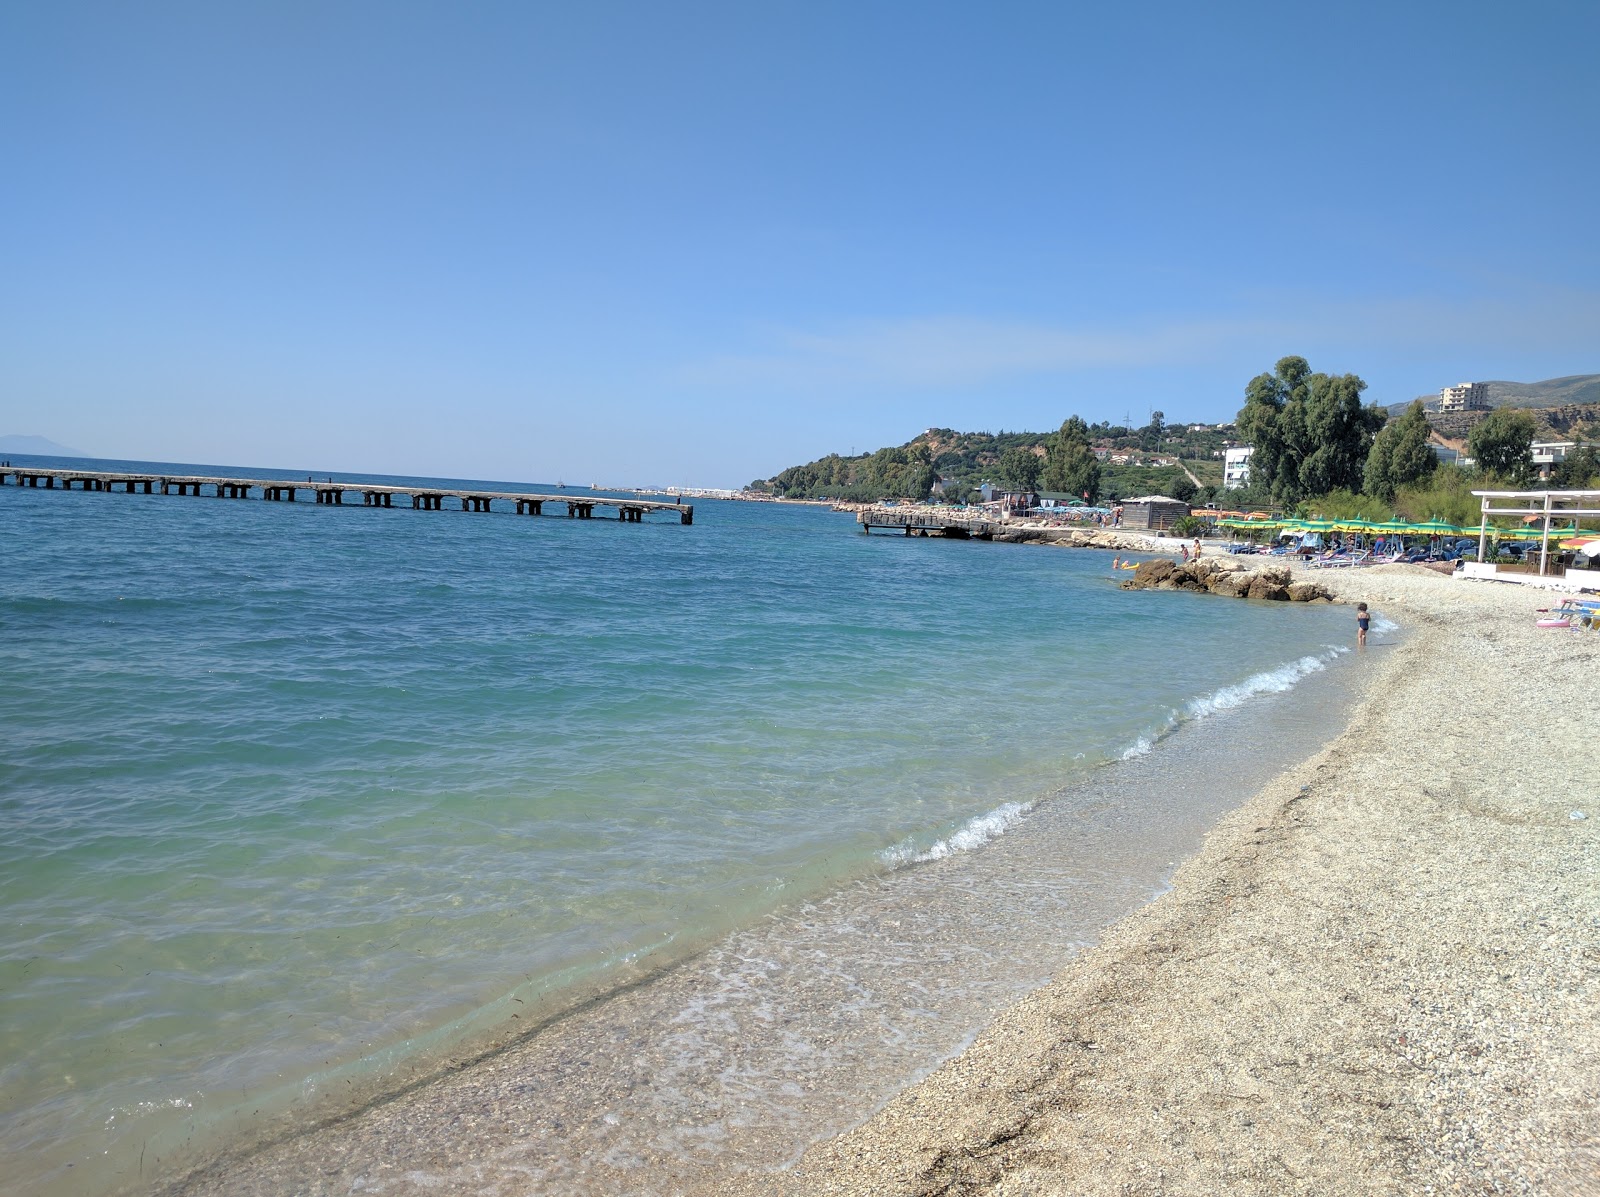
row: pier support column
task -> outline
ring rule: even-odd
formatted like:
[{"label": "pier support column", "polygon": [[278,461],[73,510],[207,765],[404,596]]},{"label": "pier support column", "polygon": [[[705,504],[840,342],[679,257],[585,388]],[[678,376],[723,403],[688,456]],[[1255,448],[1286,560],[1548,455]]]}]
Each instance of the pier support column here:
[{"label": "pier support column", "polygon": [[693,506],[684,506],[680,512],[680,521],[682,525],[692,525],[693,521]]}]

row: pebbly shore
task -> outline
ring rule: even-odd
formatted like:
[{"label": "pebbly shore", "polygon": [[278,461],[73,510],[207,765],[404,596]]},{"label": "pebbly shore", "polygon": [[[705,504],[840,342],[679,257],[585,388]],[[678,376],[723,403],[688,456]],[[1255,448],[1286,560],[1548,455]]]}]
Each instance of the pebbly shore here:
[{"label": "pebbly shore", "polygon": [[972,1046],[850,1133],[815,1147],[783,1174],[748,1178],[740,1192],[802,1194],[1245,1194],[1600,1194],[1600,790],[1593,753],[1600,636],[1536,628],[1547,594],[1506,584],[1461,581],[1413,566],[1382,566],[1317,579],[1338,598],[1365,601],[1409,628],[1400,646],[1366,650],[1368,692],[1345,730],[1320,753],[1259,791],[1213,831],[1164,896],[1120,923],[1058,976],[997,1019]]}]

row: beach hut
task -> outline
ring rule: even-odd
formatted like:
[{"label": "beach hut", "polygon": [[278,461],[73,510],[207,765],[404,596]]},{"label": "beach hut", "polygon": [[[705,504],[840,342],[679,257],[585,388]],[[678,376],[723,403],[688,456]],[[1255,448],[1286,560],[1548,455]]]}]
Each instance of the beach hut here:
[{"label": "beach hut", "polygon": [[1129,529],[1159,531],[1169,528],[1180,519],[1188,515],[1190,509],[1188,503],[1163,495],[1151,495],[1123,500],[1122,527]]}]

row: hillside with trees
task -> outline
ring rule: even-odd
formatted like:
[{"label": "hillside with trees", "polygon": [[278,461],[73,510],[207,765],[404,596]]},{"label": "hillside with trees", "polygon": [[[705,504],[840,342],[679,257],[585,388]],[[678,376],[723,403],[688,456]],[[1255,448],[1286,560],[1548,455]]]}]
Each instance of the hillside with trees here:
[{"label": "hillside with trees", "polygon": [[[1600,449],[1585,440],[1600,439],[1600,420],[1589,424],[1584,406],[1547,407],[1531,411],[1509,406],[1448,417],[1426,412],[1423,399],[1407,404],[1395,420],[1386,410],[1358,402],[1365,384],[1353,374],[1336,378],[1313,373],[1303,358],[1287,357],[1248,384],[1236,424],[1242,441],[1254,447],[1247,488],[1228,492],[1230,506],[1273,506],[1292,514],[1340,518],[1443,520],[1459,524],[1477,523],[1480,506],[1471,489],[1528,487],[1538,481],[1531,446],[1535,440],[1548,438],[1554,412],[1573,412],[1565,439],[1580,441],[1579,447],[1554,466],[1547,484],[1556,488],[1600,488]],[[1448,442],[1464,448],[1477,463],[1470,469],[1439,463],[1429,444]],[[1547,394],[1573,395],[1580,378],[1543,383]]]},{"label": "hillside with trees", "polygon": [[[1227,505],[1305,512],[1312,503],[1324,514],[1476,520],[1473,484],[1527,485],[1536,477],[1530,447],[1535,440],[1600,441],[1600,403],[1573,402],[1600,385],[1600,375],[1575,376],[1534,384],[1491,383],[1491,397],[1519,388],[1549,401],[1531,411],[1513,406],[1444,416],[1426,411],[1422,399],[1387,409],[1361,401],[1367,385],[1357,374],[1319,374],[1303,357],[1288,356],[1249,382],[1234,425],[1169,425],[1159,410],[1142,427],[1087,421],[1072,414],[1053,432],[965,432],[933,427],[904,445],[851,456],[833,454],[752,483],[751,490],[789,498],[873,501],[884,499],[927,500],[937,488],[948,502],[970,501],[985,481],[1006,489],[1062,493],[1099,502],[1158,492],[1198,502],[1226,499]],[[1557,465],[1551,484],[1566,487],[1600,486],[1600,463],[1592,443]],[[1254,446],[1247,489],[1222,491],[1220,453],[1236,442]],[[1432,442],[1463,449],[1479,462],[1474,472],[1438,464]]]},{"label": "hillside with trees", "polygon": [[[1209,426],[1169,425],[1157,410],[1146,425],[1136,428],[1102,422],[1090,424],[1073,414],[1054,432],[960,432],[947,428],[929,429],[905,445],[849,457],[833,454],[752,483],[750,490],[791,498],[873,501],[886,498],[919,500],[928,498],[936,481],[942,482],[943,495],[954,502],[969,499],[984,482],[1015,490],[1042,490],[1108,500],[1157,491],[1187,498],[1198,490],[1187,474],[1191,472],[1212,488],[1221,486],[1220,454],[1232,429]],[[1154,457],[1182,458],[1186,467],[1100,462],[1095,449],[1141,461]]]}]

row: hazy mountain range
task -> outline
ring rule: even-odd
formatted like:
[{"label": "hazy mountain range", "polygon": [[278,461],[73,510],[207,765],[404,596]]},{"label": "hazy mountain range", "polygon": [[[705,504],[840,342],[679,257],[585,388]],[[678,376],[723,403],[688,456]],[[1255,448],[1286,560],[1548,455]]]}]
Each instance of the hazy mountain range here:
[{"label": "hazy mountain range", "polygon": [[66,457],[86,457],[91,455],[40,436],[14,434],[0,436],[0,453]]}]

